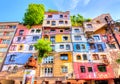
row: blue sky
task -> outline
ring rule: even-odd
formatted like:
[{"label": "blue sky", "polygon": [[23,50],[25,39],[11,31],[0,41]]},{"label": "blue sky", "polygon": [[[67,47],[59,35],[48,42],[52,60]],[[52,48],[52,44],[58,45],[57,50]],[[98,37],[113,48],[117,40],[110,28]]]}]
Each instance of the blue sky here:
[{"label": "blue sky", "polygon": [[100,15],[101,14],[106,13],[110,13],[113,19],[115,20],[120,19],[120,0],[1,0],[0,3],[0,22],[17,21],[23,22],[22,21],[22,20],[24,16],[24,14],[28,6],[28,4],[33,3],[41,4],[41,3],[45,5],[47,11],[47,9],[54,9],[64,11],[70,11],[72,16],[74,14],[78,14],[78,13],[82,15],[86,18],[93,18]]}]

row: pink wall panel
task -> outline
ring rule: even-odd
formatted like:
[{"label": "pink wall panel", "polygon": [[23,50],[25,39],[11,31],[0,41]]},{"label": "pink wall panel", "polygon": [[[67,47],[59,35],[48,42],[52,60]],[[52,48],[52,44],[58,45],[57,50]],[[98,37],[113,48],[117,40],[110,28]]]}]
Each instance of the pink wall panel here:
[{"label": "pink wall panel", "polygon": [[[97,67],[99,64],[98,63],[94,64],[90,63],[76,63],[78,62],[74,63],[74,71],[76,79],[109,79],[114,78],[114,74],[112,69],[110,65],[109,65],[106,67],[107,71],[108,72],[100,72]],[[81,66],[85,66],[85,68],[86,72],[84,73],[81,72],[80,67]],[[88,67],[94,67],[93,70],[93,72],[88,72],[87,66]]]}]

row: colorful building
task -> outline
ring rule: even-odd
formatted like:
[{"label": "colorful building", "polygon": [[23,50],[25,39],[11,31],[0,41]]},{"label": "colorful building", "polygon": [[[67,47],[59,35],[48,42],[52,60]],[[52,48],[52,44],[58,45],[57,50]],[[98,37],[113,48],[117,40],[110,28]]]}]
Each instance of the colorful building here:
[{"label": "colorful building", "polygon": [[18,26],[19,22],[0,22],[0,71],[2,68],[3,62],[6,56],[10,45],[13,39],[15,33]]},{"label": "colorful building", "polygon": [[[37,52],[33,46],[33,44],[37,42],[38,39],[46,39],[50,41],[51,41],[52,52],[46,57],[42,59],[42,63],[37,66],[41,68],[40,69],[36,69],[36,72],[35,83],[56,84],[60,84],[64,83],[71,84],[112,84],[117,83],[120,75],[120,69],[119,67],[120,65],[116,63],[116,59],[119,58],[119,50],[117,45],[112,35],[105,31],[109,29],[108,28],[107,21],[106,23],[105,18],[106,16],[110,18],[110,20],[112,20],[111,16],[108,14],[103,14],[93,19],[89,22],[84,22],[83,27],[72,27],[71,24],[70,17],[70,13],[71,12],[68,11],[64,12],[45,12],[44,18],[42,26],[37,25],[32,27],[31,29],[27,29],[27,27],[17,23],[12,24],[14,30],[14,34],[12,31],[12,34],[14,37],[11,42],[8,52],[6,56],[2,70],[3,72],[8,71],[5,73],[11,72],[15,74],[7,74],[9,79],[14,79],[16,83],[16,84],[20,84],[21,80],[22,82],[23,72],[24,69],[22,67],[27,61],[29,57],[33,55],[34,55],[35,57]],[[116,36],[118,40],[118,42],[120,42],[119,38],[119,27],[116,27],[114,31]],[[10,26],[11,29],[11,24],[6,23],[5,25]],[[2,22],[2,27],[0,22],[0,24],[0,28],[4,28],[3,27],[3,23]],[[0,35],[3,35],[3,32],[0,32]],[[0,42],[4,42],[1,38]],[[1,54],[0,52],[0,56],[4,56]],[[1,50],[1,45],[3,45],[4,44],[0,44]],[[6,40],[5,43],[7,43]]]},{"label": "colorful building", "polygon": [[7,71],[12,72],[16,71],[17,73],[18,68],[23,67],[23,65],[27,62],[29,57],[33,55],[35,55],[33,54],[37,52],[36,51],[34,47],[33,48],[33,44],[37,42],[37,40],[41,38],[42,30],[41,26],[34,26],[30,29],[29,30],[26,26],[19,24],[14,37],[11,45],[10,46],[9,50],[4,63],[2,71]]}]

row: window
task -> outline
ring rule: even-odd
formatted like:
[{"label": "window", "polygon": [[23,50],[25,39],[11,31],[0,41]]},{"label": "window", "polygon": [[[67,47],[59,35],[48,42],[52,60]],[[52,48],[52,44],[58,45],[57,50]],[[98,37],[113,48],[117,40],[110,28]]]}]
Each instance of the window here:
[{"label": "window", "polygon": [[94,43],[90,43],[90,49],[96,49],[95,46],[95,44]]},{"label": "window", "polygon": [[9,25],[9,28],[16,28],[16,25]]},{"label": "window", "polygon": [[61,54],[60,59],[63,60],[68,60],[68,54]]},{"label": "window", "polygon": [[98,52],[100,52],[104,51],[102,45],[103,44],[97,44]]},{"label": "window", "polygon": [[33,29],[32,28],[31,33],[34,33],[35,30]]},{"label": "window", "polygon": [[19,50],[22,50],[23,49],[23,45],[20,45]]},{"label": "window", "polygon": [[44,37],[45,40],[48,40],[49,37],[46,35]]},{"label": "window", "polygon": [[76,49],[79,50],[80,50],[80,45],[78,44],[76,44]]},{"label": "window", "polygon": [[106,72],[107,70],[106,71],[106,66],[104,65],[98,65],[98,70],[101,72]]},{"label": "window", "polygon": [[24,40],[27,38],[24,36],[23,39]]},{"label": "window", "polygon": [[18,37],[17,40],[18,42],[21,41],[21,37]]},{"label": "window", "polygon": [[10,40],[3,39],[2,42],[2,44],[9,44]]},{"label": "window", "polygon": [[93,59],[94,60],[99,60],[99,55],[98,54],[94,54],[92,55]]},{"label": "window", "polygon": [[82,73],[83,73],[87,72],[85,70],[85,66],[80,66],[80,69]]},{"label": "window", "polygon": [[63,15],[60,15],[60,18],[63,18]]},{"label": "window", "polygon": [[92,67],[88,67],[88,72],[93,72]]},{"label": "window", "polygon": [[87,24],[87,28],[93,28],[92,25],[93,24]]},{"label": "window", "polygon": [[61,69],[62,69],[62,73],[67,73],[68,71],[68,70],[67,66],[62,66]]},{"label": "window", "polygon": [[66,46],[66,50],[70,50],[70,45],[68,43]]},{"label": "window", "polygon": [[68,36],[63,36],[63,41],[67,41],[68,40]]},{"label": "window", "polygon": [[13,55],[10,55],[9,61],[12,62],[16,61],[15,60],[16,55],[12,54]]},{"label": "window", "polygon": [[68,24],[68,21],[65,21],[65,24]]},{"label": "window", "polygon": [[[51,67],[45,67],[47,68],[43,68],[43,72],[44,76],[52,76],[53,72],[53,68]],[[47,83],[46,82],[46,84],[47,84]]]},{"label": "window", "polygon": [[38,29],[37,28],[36,33],[40,33],[40,29]]},{"label": "window", "polygon": [[56,24],[56,22],[54,21],[52,21],[52,26],[55,26]]},{"label": "window", "polygon": [[29,50],[33,50],[33,45],[30,45],[29,48]]},{"label": "window", "polygon": [[77,41],[82,40],[81,37],[82,36],[74,36],[74,39]]},{"label": "window", "polygon": [[85,54],[81,55],[83,56],[83,60],[87,60],[87,55]]},{"label": "window", "polygon": [[63,30],[60,30],[60,32],[63,32]]},{"label": "window", "polygon": [[25,30],[20,30],[19,33],[19,35],[23,35],[24,31]]},{"label": "window", "polygon": [[50,32],[55,32],[55,29],[51,29]]},{"label": "window", "polygon": [[104,40],[107,40],[107,35],[104,35],[102,36]]},{"label": "window", "polygon": [[39,38],[39,36],[33,36],[33,41],[37,41]]},{"label": "window", "polygon": [[81,55],[77,55],[76,58],[77,60],[81,60]]},{"label": "window", "polygon": [[101,55],[102,59],[107,59],[107,56],[105,55]]},{"label": "window", "polygon": [[52,15],[48,15],[48,18],[52,18]]},{"label": "window", "polygon": [[100,37],[98,36],[93,36],[96,41],[100,40]]},{"label": "window", "polygon": [[47,24],[50,24],[50,21],[47,21]]},{"label": "window", "polygon": [[43,59],[43,63],[53,63],[53,56],[49,56]]},{"label": "window", "polygon": [[51,36],[50,39],[51,42],[54,43],[55,43],[55,36]]},{"label": "window", "polygon": [[52,51],[55,51],[55,45],[51,45]]},{"label": "window", "polygon": [[67,15],[64,15],[64,17],[67,17]]},{"label": "window", "polygon": [[64,45],[60,45],[60,49],[64,49]]},{"label": "window", "polygon": [[112,49],[116,49],[116,48],[115,44],[108,44],[109,48]]},{"label": "window", "polygon": [[15,51],[17,46],[18,45],[12,45],[10,48],[11,51]]},{"label": "window", "polygon": [[96,22],[96,23],[100,24],[101,23],[98,19]]},{"label": "window", "polygon": [[0,28],[1,29],[7,27],[5,25],[1,25]]},{"label": "window", "polygon": [[65,28],[65,31],[68,32],[70,31],[70,28]]},{"label": "window", "polygon": [[86,49],[85,44],[81,44],[81,49]]},{"label": "window", "polygon": [[79,33],[81,31],[78,29],[74,29],[75,34],[76,33]]},{"label": "window", "polygon": [[63,21],[59,21],[59,24],[63,24],[64,22]]}]

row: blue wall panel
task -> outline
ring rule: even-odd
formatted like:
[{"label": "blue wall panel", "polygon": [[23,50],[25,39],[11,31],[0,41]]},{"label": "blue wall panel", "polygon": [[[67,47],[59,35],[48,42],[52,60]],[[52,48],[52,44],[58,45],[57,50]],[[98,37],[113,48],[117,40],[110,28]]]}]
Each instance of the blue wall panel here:
[{"label": "blue wall panel", "polygon": [[9,53],[6,58],[4,64],[25,64],[30,56],[32,56],[32,53]]}]

